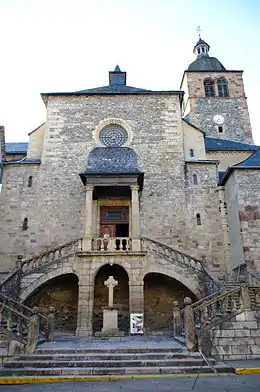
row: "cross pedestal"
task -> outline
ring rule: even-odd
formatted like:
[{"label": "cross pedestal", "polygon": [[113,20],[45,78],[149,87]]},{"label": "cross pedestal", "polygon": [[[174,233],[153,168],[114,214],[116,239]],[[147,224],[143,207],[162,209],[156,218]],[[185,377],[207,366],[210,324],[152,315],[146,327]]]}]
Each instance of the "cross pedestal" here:
[{"label": "cross pedestal", "polygon": [[119,335],[118,322],[118,311],[115,309],[113,309],[114,287],[118,285],[118,282],[112,277],[114,276],[109,276],[109,277],[104,283],[104,285],[108,287],[109,291],[108,296],[108,309],[104,309],[103,312],[103,324],[102,333],[108,335],[117,336]]}]

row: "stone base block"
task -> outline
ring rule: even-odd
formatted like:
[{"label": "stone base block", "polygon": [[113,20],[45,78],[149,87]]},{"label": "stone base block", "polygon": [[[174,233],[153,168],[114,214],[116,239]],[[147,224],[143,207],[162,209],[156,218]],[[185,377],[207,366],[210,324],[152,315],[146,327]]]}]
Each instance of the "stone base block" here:
[{"label": "stone base block", "polygon": [[116,333],[119,333],[118,324],[118,311],[114,309],[105,309],[103,312],[103,324],[102,333],[107,334],[112,334],[112,336],[117,336]]},{"label": "stone base block", "polygon": [[119,331],[118,329],[113,331],[112,330],[108,332],[97,332],[93,335],[96,337],[106,338],[107,337],[123,337],[124,335],[124,331]]}]

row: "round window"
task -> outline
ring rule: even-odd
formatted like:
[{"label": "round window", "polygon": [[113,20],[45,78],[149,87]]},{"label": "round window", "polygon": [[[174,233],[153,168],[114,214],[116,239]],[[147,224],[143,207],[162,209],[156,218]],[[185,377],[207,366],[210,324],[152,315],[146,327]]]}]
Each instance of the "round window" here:
[{"label": "round window", "polygon": [[116,124],[112,124],[104,127],[101,131],[99,137],[101,143],[108,147],[118,147],[123,145],[127,141],[128,137],[126,130],[121,126]]}]

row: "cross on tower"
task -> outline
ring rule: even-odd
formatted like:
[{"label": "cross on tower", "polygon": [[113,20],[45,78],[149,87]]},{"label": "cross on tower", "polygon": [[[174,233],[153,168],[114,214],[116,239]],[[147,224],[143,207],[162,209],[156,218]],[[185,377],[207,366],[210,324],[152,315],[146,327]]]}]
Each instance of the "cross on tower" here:
[{"label": "cross on tower", "polygon": [[104,283],[104,285],[108,287],[109,291],[108,300],[108,306],[112,308],[113,307],[113,303],[114,287],[118,285],[118,281],[117,281],[112,277],[114,276],[109,276],[109,277]]},{"label": "cross on tower", "polygon": [[200,34],[202,30],[201,31],[200,25],[199,27],[198,25],[196,30],[199,34],[199,38],[201,38],[201,35]]}]

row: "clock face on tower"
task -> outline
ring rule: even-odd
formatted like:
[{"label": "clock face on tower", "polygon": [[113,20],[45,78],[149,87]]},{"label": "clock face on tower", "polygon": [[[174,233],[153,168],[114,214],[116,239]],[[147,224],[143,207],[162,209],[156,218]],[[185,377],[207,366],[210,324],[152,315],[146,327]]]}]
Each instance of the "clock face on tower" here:
[{"label": "clock face on tower", "polygon": [[213,118],[213,120],[216,124],[221,125],[224,123],[224,117],[221,115],[215,115]]}]

